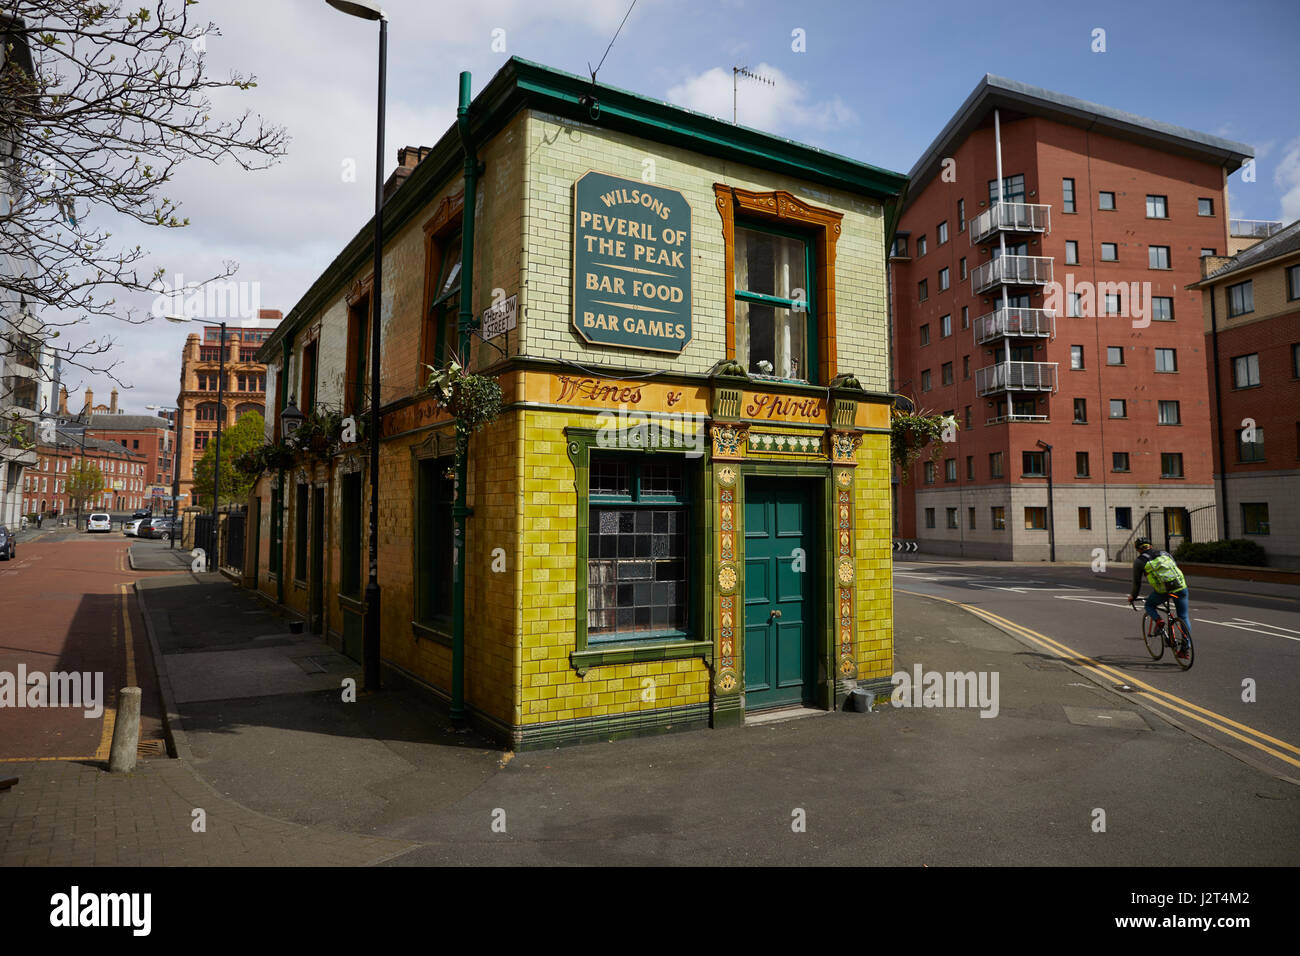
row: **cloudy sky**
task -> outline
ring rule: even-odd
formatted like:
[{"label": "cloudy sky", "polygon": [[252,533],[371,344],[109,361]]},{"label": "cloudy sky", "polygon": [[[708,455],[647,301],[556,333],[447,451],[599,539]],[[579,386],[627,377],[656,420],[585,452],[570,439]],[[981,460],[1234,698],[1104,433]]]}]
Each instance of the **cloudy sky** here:
[{"label": "cloudy sky", "polygon": [[[638,0],[598,77],[602,82],[730,119],[733,65],[747,66],[775,83],[741,85],[739,122],[905,173],[984,74],[992,73],[1252,145],[1258,157],[1255,182],[1229,181],[1233,218],[1300,219],[1300,73],[1294,57],[1291,0],[1226,4],[1189,0],[1183,2],[989,5],[966,2],[775,2],[771,0]],[[216,113],[229,117],[247,108],[286,128],[293,140],[282,164],[262,172],[189,163],[169,192],[192,222],[185,230],[148,230],[109,220],[104,210],[86,210],[125,243],[141,243],[170,276],[201,278],[233,259],[263,307],[288,311],[369,216],[372,208],[377,26],[335,12],[322,0],[204,0],[191,11],[221,28],[206,44],[210,73],[252,72],[258,88],[216,98]],[[433,145],[454,121],[458,72],[472,70],[475,95],[511,54],[580,75],[601,59],[631,0],[386,0],[390,26],[386,174],[402,145]],[[190,327],[155,321],[136,327],[101,320],[80,330],[84,338],[112,335],[117,341],[123,404],[129,412],[176,401],[181,346]],[[72,372],[64,380],[74,394],[89,384],[103,401],[114,382]],[[1105,30],[1106,52],[1092,52],[1094,29]],[[802,31],[805,50],[795,51],[795,31]]]}]

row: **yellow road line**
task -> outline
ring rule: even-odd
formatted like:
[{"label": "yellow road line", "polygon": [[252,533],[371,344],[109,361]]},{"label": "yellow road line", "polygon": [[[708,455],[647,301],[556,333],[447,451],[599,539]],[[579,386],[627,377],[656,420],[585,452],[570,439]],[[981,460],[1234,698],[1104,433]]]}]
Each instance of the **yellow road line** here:
[{"label": "yellow road line", "polygon": [[[1225,724],[1253,735],[1262,740],[1300,755],[1300,748],[1155,687],[1112,666],[1100,663],[1045,635],[989,611],[935,595],[896,589],[905,594],[939,600],[970,612],[978,617],[1005,627],[1035,644],[1060,656],[1096,670],[1124,683],[1142,688],[1147,692],[1139,695],[1193,718],[1255,748],[1300,767],[1300,762],[1271,748],[1232,731]],[[1175,703],[1213,718],[1222,723],[1217,723],[1178,707]]]},{"label": "yellow road line", "polygon": [[128,593],[129,584],[119,584],[119,597],[121,601],[121,614],[123,630],[125,637],[126,675],[127,679],[126,686],[131,687],[138,686],[134,655],[134,639],[128,611],[129,602]]}]

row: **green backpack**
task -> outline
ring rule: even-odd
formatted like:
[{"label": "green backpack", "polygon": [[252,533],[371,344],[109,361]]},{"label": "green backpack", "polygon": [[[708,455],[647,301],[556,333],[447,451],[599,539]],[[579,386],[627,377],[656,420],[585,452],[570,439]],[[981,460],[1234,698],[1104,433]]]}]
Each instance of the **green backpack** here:
[{"label": "green backpack", "polygon": [[1145,575],[1152,588],[1161,593],[1171,593],[1179,591],[1185,588],[1186,584],[1184,576],[1171,556],[1167,554],[1162,554],[1147,562],[1145,566]]}]

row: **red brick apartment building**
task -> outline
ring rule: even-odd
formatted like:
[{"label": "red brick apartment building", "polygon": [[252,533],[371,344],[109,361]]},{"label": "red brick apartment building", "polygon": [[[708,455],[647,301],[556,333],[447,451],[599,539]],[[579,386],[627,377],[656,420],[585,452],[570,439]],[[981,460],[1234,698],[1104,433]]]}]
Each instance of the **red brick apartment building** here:
[{"label": "red brick apartment building", "polygon": [[73,469],[83,460],[99,467],[104,481],[102,491],[86,500],[83,510],[121,512],[138,509],[148,504],[145,480],[146,463],[141,454],[115,443],[84,435],[81,430],[55,427],[53,441],[37,444],[37,465],[24,478],[22,506],[24,514],[34,518],[38,513],[51,518],[77,511],[77,502],[69,499],[67,483]]},{"label": "red brick apartment building", "polygon": [[1101,547],[1111,558],[1129,556],[1132,537],[1150,515],[1157,541],[1173,545],[1213,516],[1210,409],[1199,291],[1187,287],[1201,278],[1200,258],[1228,252],[1226,177],[1254,154],[1247,146],[989,75],[982,80],[913,168],[900,212],[890,259],[895,388],[926,411],[954,414],[961,428],[935,461],[923,458],[895,488],[896,534],[917,539],[923,552],[1018,560],[1087,560]]},{"label": "red brick apartment building", "polygon": [[1204,324],[1210,384],[1214,466],[1223,536],[1253,539],[1263,546],[1273,567],[1300,568],[1300,347],[1300,222],[1296,222],[1233,258],[1206,258],[1206,278],[1192,287],[1203,292]]}]

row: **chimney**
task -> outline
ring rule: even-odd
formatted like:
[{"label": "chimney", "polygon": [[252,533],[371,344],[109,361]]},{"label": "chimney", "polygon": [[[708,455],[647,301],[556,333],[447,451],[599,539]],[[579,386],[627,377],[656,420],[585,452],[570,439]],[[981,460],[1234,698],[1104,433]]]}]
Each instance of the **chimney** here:
[{"label": "chimney", "polygon": [[397,155],[398,164],[383,186],[383,197],[385,201],[404,183],[414,169],[431,151],[431,147],[417,147],[407,146],[399,149]]},{"label": "chimney", "polygon": [[110,406],[109,410],[111,414],[117,414],[119,410],[118,407],[118,391],[115,387],[110,394]]},{"label": "chimney", "polygon": [[85,402],[83,412],[88,415],[92,413],[93,409],[93,393],[92,389],[88,388],[85,391]]},{"label": "chimney", "polygon": [[67,405],[68,393],[65,386],[60,386],[59,403],[59,412],[60,416],[65,417],[69,415]]},{"label": "chimney", "polygon": [[259,320],[269,320],[280,321],[284,318],[281,310],[271,309],[259,309],[258,316]]}]

